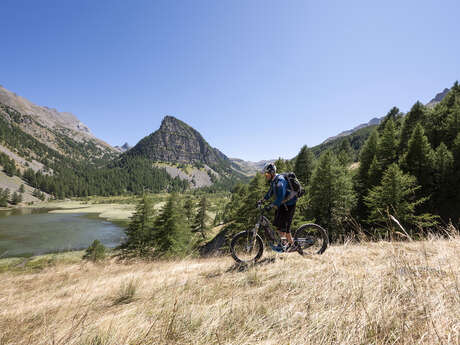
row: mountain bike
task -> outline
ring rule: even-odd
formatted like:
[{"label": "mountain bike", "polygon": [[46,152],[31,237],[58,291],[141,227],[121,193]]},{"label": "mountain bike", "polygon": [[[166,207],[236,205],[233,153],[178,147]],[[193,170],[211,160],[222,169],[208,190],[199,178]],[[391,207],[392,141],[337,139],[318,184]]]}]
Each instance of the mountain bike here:
[{"label": "mountain bike", "polygon": [[[264,250],[264,242],[262,238],[258,233],[262,228],[266,243],[272,248],[272,250],[283,253],[287,253],[288,244],[287,239],[279,237],[278,232],[272,229],[261,203],[257,203],[257,208],[261,210],[256,223],[253,229],[240,232],[233,237],[230,244],[231,254],[234,260],[239,263],[254,263],[261,258]],[[323,254],[328,245],[328,235],[326,230],[317,224],[312,223],[308,223],[302,225],[292,233],[297,252],[302,255],[309,254]]]}]

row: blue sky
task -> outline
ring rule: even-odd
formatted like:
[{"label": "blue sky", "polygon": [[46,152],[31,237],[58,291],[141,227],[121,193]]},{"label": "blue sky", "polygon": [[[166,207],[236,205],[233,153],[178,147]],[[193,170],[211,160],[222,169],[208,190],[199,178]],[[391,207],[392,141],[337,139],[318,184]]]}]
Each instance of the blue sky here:
[{"label": "blue sky", "polygon": [[304,144],[314,146],[331,136],[386,113],[394,104],[405,112],[418,100],[426,103],[436,94],[460,78],[460,45],[458,40],[460,5],[458,1],[308,1],[236,0],[96,1],[2,0],[0,4],[2,41],[0,59],[0,84],[37,104],[72,112],[100,138],[112,145],[121,145],[126,141],[132,145],[158,128],[164,115],[173,115],[197,129],[209,143],[229,156],[255,161],[277,157],[292,158]]}]

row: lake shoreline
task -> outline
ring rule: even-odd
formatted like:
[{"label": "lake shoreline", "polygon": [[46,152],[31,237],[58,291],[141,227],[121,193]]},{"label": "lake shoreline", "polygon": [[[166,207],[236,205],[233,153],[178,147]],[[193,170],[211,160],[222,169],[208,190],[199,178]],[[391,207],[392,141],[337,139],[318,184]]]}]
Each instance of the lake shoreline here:
[{"label": "lake shoreline", "polygon": [[[121,228],[127,228],[132,214],[134,213],[136,204],[108,203],[90,203],[92,201],[70,200],[64,201],[54,201],[42,202],[38,204],[19,207],[7,208],[1,210],[4,211],[35,210],[49,214],[84,214],[85,218],[96,219],[109,222]],[[19,264],[24,261],[33,261],[48,258],[52,256],[53,260],[57,257],[71,255],[73,258],[76,252],[84,252],[85,248],[81,248],[53,252],[49,252],[33,255],[22,255],[3,257],[0,254],[0,272],[5,266],[10,266],[10,263],[16,262],[12,266]]]},{"label": "lake shoreline", "polygon": [[98,214],[98,217],[116,223],[127,223],[134,212],[136,205],[134,204],[110,203],[92,203],[87,201],[71,200],[64,201],[50,201],[24,207],[20,208],[50,209],[49,213],[71,214],[76,213]]}]

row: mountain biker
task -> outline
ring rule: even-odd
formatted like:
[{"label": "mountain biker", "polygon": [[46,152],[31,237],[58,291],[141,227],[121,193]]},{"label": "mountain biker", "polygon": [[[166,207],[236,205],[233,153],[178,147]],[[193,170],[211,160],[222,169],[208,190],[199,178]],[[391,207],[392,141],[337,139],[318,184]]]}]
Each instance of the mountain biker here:
[{"label": "mountain biker", "polygon": [[[298,250],[297,246],[294,242],[290,232],[290,228],[295,211],[297,199],[296,194],[292,191],[290,191],[288,181],[280,174],[276,174],[276,166],[272,162],[265,165],[263,171],[267,182],[270,182],[270,187],[264,198],[265,200],[269,200],[274,195],[276,200],[272,203],[264,207],[266,211],[268,211],[275,207],[276,211],[273,224],[276,228],[281,238],[286,238],[288,242],[288,247],[284,250],[289,252]],[[272,249],[278,250],[281,249],[280,246]]]}]

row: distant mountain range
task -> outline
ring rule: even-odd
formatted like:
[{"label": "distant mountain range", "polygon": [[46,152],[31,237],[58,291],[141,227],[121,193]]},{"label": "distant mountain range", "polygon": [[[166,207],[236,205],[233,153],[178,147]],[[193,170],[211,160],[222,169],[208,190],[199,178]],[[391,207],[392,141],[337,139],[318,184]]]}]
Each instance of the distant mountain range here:
[{"label": "distant mountain range", "polygon": [[[0,86],[0,125],[15,128],[21,136],[23,141],[8,142],[5,137],[0,137],[0,151],[14,161],[17,169],[22,172],[29,168],[43,173],[52,174],[48,164],[59,161],[54,152],[73,160],[103,166],[115,161],[120,162],[125,157],[140,157],[151,162],[152,166],[166,167],[170,176],[188,180],[195,187],[207,186],[221,179],[244,179],[260,171],[267,162],[275,161],[275,159],[252,162],[236,158],[229,158],[223,153],[210,145],[197,130],[173,116],[165,116],[159,129],[142,139],[133,148],[127,144],[113,147],[93,135],[88,127],[73,114],[34,104],[26,99]],[[326,145],[338,139],[379,124],[382,118],[375,117],[369,121],[325,140],[321,145]],[[445,88],[426,105],[431,107],[442,100],[450,89]],[[27,135],[52,150],[50,155],[27,139]]]},{"label": "distant mountain range", "polygon": [[131,147],[127,142],[121,146],[114,146],[115,149],[121,152],[125,152],[130,149],[131,149]]}]

